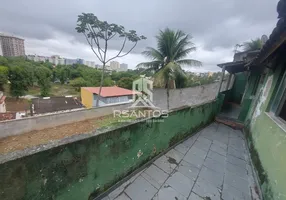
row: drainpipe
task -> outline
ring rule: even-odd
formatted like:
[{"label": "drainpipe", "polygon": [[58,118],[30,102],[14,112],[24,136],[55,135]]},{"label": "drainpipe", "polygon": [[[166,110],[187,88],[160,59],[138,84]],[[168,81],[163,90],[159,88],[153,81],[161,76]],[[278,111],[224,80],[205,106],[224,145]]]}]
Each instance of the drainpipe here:
[{"label": "drainpipe", "polygon": [[217,98],[219,94],[220,93],[223,81],[225,73],[225,66],[223,66],[222,70],[222,74],[220,84],[218,91]]}]

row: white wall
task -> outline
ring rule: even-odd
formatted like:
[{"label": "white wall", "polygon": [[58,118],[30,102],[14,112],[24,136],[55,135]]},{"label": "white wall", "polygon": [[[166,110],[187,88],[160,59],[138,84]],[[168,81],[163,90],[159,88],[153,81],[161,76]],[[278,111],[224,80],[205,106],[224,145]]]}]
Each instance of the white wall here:
[{"label": "white wall", "polygon": [[5,113],[6,111],[6,106],[4,101],[1,105],[0,103],[0,113]]}]

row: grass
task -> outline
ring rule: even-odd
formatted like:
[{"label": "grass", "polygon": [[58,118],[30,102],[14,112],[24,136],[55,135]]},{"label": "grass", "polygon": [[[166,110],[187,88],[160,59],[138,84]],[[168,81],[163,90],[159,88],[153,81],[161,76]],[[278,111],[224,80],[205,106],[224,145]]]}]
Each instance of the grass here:
[{"label": "grass", "polygon": [[[65,84],[64,85],[57,83],[52,83],[51,85],[50,96],[68,96],[66,95],[80,96],[80,92],[75,91],[75,90],[72,86]],[[27,90],[26,95],[40,96],[40,87],[36,86],[32,86],[34,87],[30,87],[28,91]],[[11,96],[9,86],[8,84],[4,86],[5,90],[5,95],[9,97]]]}]

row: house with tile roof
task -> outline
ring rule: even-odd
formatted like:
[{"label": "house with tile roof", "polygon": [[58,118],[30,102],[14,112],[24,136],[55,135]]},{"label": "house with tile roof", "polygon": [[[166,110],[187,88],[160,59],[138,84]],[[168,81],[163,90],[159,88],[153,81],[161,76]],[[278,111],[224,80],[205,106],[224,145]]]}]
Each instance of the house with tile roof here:
[{"label": "house with tile roof", "polygon": [[[132,97],[134,93],[134,91],[119,87],[115,86],[111,86],[113,87],[102,87],[102,90],[99,99],[99,106],[109,105],[113,104],[122,103],[126,103],[132,101]],[[82,87],[81,90],[81,95],[82,103],[85,107],[89,108],[97,106],[96,105],[96,101],[98,97],[99,91],[99,87]]]}]

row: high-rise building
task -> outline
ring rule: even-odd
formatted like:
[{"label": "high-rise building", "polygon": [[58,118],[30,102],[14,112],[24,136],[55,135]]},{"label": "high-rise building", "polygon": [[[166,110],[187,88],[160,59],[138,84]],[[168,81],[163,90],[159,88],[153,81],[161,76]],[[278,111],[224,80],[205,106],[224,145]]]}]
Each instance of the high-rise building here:
[{"label": "high-rise building", "polygon": [[56,55],[53,55],[55,56],[51,56],[49,59],[49,62],[55,65],[58,65],[59,64],[60,56]]},{"label": "high-rise building", "polygon": [[65,59],[63,58],[59,58],[58,60],[58,64],[61,65],[65,65]]},{"label": "high-rise building", "polygon": [[65,59],[65,65],[70,65],[77,64],[77,59]]},{"label": "high-rise building", "polygon": [[95,68],[98,69],[102,69],[102,65],[96,64],[95,63]]},{"label": "high-rise building", "polygon": [[120,63],[116,61],[111,61],[110,64],[110,69],[113,70],[118,71],[120,67]]},{"label": "high-rise building", "polygon": [[128,64],[123,63],[121,64],[120,65],[120,69],[117,71],[127,71],[128,69]]},{"label": "high-rise building", "polygon": [[0,34],[0,38],[2,50],[1,49],[3,56],[5,56],[9,57],[14,56],[25,56],[25,50],[24,43],[24,39],[19,38],[14,36],[2,34]]},{"label": "high-rise building", "polygon": [[77,60],[77,64],[85,64],[85,63],[84,59],[82,59],[78,58]]}]

